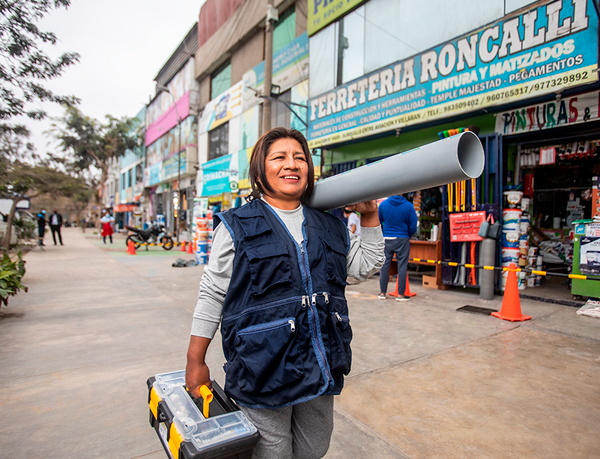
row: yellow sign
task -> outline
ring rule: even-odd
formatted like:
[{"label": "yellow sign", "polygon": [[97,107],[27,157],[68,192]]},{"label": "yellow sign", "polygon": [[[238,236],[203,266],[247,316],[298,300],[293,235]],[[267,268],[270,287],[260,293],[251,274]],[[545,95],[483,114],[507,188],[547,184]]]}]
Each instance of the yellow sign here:
[{"label": "yellow sign", "polygon": [[307,27],[309,37],[352,9],[365,1],[366,0],[309,0],[308,5],[308,22]]}]

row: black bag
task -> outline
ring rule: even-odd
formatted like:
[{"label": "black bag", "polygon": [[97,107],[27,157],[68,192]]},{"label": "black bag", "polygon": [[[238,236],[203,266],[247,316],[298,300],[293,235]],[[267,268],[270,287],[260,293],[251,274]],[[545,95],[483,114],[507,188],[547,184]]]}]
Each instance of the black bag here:
[{"label": "black bag", "polygon": [[[500,226],[499,222],[495,222],[492,214],[490,213],[487,218],[480,226],[478,233],[479,236],[484,238],[489,237],[487,238],[497,239],[499,235],[500,231]],[[489,223],[491,219],[491,224]]]}]

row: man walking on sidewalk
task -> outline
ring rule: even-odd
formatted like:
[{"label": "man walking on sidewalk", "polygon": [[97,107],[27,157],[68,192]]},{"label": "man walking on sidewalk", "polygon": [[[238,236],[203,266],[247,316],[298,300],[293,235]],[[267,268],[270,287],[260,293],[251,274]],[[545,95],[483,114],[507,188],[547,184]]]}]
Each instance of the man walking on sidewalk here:
[{"label": "man walking on sidewalk", "polygon": [[50,217],[49,222],[52,233],[53,240],[55,245],[57,245],[56,234],[58,234],[58,238],[61,246],[63,245],[61,233],[61,228],[63,221],[62,215],[55,209]]},{"label": "man walking on sidewalk", "polygon": [[387,288],[389,280],[389,270],[395,253],[398,266],[398,292],[397,301],[407,301],[411,298],[404,295],[406,287],[407,275],[407,267],[410,250],[410,236],[415,233],[417,226],[417,218],[414,206],[401,195],[397,195],[389,198],[379,205],[379,218],[382,224],[384,240],[385,240],[385,262],[380,273],[380,290],[379,299],[384,300],[387,298]]}]

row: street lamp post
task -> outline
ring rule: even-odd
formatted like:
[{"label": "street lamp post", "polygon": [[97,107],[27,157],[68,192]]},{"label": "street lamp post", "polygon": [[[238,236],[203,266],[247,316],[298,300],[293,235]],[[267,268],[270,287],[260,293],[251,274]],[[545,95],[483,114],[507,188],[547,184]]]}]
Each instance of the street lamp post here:
[{"label": "street lamp post", "polygon": [[[175,110],[177,118],[178,130],[178,167],[177,174],[178,178],[177,183],[178,205],[180,206],[182,196],[181,195],[181,187],[180,183],[181,177],[180,169],[181,163],[181,119],[178,112],[177,103],[173,95],[170,91],[166,86],[157,84],[156,89],[160,92],[165,92],[169,94],[173,100]],[[179,213],[175,218],[175,223],[177,228],[176,239],[179,243],[180,234],[179,221]]]}]

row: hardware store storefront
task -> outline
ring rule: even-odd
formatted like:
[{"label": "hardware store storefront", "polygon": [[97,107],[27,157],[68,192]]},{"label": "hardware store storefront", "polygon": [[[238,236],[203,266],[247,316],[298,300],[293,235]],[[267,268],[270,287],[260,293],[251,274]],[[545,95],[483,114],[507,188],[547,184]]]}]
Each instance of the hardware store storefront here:
[{"label": "hardware store storefront", "polygon": [[[584,106],[567,98],[597,90],[598,20],[592,1],[538,2],[479,29],[412,56],[385,66],[310,98],[308,136],[310,148],[323,147],[324,173],[338,173],[399,152],[404,152],[466,128],[478,133],[486,153],[486,165],[483,175],[473,183],[463,183],[422,192],[416,203],[421,209],[421,227],[426,230],[433,223],[422,218],[441,218],[444,261],[478,261],[479,251],[477,240],[470,241],[466,257],[459,243],[451,242],[449,229],[450,215],[458,212],[483,211],[502,221],[505,191],[521,191],[532,172],[535,180],[543,182],[548,164],[543,162],[537,171],[526,159],[536,154],[530,149],[555,147],[558,166],[567,167],[565,152],[573,142],[593,157],[596,138],[590,133],[597,125]],[[556,216],[561,218],[561,228],[587,208],[582,198],[587,195],[590,168],[569,163],[569,167],[584,167],[586,174],[566,195],[550,189],[567,186],[548,183],[542,189],[537,182],[532,189],[547,190],[538,192],[530,198],[531,210],[537,219],[536,209],[543,214],[543,223],[535,219],[529,230],[539,222],[545,230]],[[538,138],[504,131],[505,114],[519,110],[514,123],[522,131],[520,117],[532,114],[531,106],[556,102],[558,93],[564,102],[546,110],[546,116],[554,115],[554,125],[550,122]],[[479,287],[477,274],[460,279],[455,268],[445,267],[442,271],[443,284]],[[554,200],[565,200],[550,210],[545,207],[551,191]],[[503,244],[499,239],[496,265],[500,265]],[[578,110],[578,122],[573,122],[574,113],[569,103]],[[431,238],[431,231],[421,231],[420,238]],[[560,140],[565,131],[572,132],[572,138]],[[456,202],[457,191],[466,196]],[[311,62],[314,56],[311,41]]]}]

